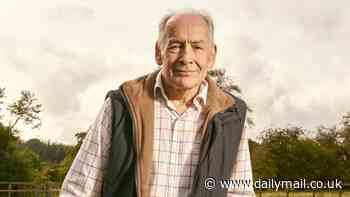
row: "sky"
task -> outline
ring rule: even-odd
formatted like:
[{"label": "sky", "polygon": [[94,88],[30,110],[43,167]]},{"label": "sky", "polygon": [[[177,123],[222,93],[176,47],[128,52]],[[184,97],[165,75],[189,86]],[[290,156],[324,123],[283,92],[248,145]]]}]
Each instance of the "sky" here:
[{"label": "sky", "polygon": [[107,91],[118,87],[122,82],[153,71],[157,68],[154,58],[154,48],[157,37],[157,28],[160,18],[170,10],[182,8],[194,8],[207,10],[213,16],[215,27],[215,40],[218,50],[215,68],[224,68],[242,90],[242,97],[254,111],[248,115],[255,121],[255,127],[248,129],[250,138],[256,139],[264,129],[280,127],[300,126],[309,130],[315,130],[319,125],[330,126],[338,123],[343,115],[350,110],[350,16],[350,1],[346,0],[328,1],[324,0],[292,1],[265,0],[207,1],[138,1],[56,0],[35,0],[31,1],[19,0],[5,0],[0,7],[0,87],[6,88],[6,102],[14,101],[19,95],[21,90],[32,90],[43,105],[41,129],[33,130],[24,127],[20,137],[24,139],[37,138],[65,144],[75,144],[75,132],[86,130],[93,121],[102,105]]}]

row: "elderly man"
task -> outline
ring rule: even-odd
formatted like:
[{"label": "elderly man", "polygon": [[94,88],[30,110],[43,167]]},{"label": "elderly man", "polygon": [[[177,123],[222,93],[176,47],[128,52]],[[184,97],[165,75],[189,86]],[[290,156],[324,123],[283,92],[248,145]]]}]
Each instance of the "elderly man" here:
[{"label": "elderly man", "polygon": [[[247,140],[243,129],[245,120],[246,106],[243,101],[221,90],[211,78],[207,76],[208,69],[213,67],[217,51],[213,36],[214,26],[210,16],[200,11],[194,10],[175,12],[164,17],[161,21],[159,27],[159,37],[155,47],[155,61],[162,66],[160,70],[137,79],[125,82],[118,90],[111,91],[107,94],[104,105],[93,125],[89,129],[86,137],[64,181],[60,196],[65,197],[73,196],[134,197],[167,197],[194,196],[198,197],[209,196],[215,197],[234,196],[254,196],[250,159]],[[236,182],[225,182],[230,186],[224,187],[223,180],[230,180]]]}]

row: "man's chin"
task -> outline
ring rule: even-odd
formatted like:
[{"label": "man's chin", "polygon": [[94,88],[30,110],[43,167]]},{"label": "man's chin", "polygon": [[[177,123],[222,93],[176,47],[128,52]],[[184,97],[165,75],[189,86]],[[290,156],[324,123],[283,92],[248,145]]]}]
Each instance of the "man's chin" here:
[{"label": "man's chin", "polygon": [[175,85],[177,89],[185,90],[194,89],[192,88],[196,88],[200,85],[198,83],[192,82],[179,82],[181,83],[177,83],[173,84]]}]

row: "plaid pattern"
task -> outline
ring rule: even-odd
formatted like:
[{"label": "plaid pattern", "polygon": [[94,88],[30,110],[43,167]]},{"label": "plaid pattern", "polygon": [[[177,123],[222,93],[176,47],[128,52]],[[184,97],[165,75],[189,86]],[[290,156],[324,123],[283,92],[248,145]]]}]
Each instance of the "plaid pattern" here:
[{"label": "plaid pattern", "polygon": [[[175,108],[166,96],[161,80],[161,72],[159,72],[156,81],[154,93],[156,98],[155,103],[155,129],[153,151],[153,164],[152,175],[150,184],[151,188],[151,197],[187,197],[191,189],[191,185],[196,167],[198,163],[200,147],[202,138],[198,131],[204,120],[203,114],[201,112],[202,108],[206,103],[208,84],[204,81],[201,85],[198,94],[193,100],[193,104],[182,114],[178,114],[175,110]],[[234,165],[231,180],[252,180],[252,173],[248,143],[248,140],[244,129],[238,151],[237,160]],[[227,195],[229,197],[236,197],[255,196],[253,188],[253,185],[248,186],[240,185],[240,187],[230,188]]]},{"label": "plaid pattern", "polygon": [[61,188],[60,197],[99,197],[101,194],[102,180],[108,158],[108,154],[110,146],[111,132],[111,114],[112,107],[110,97],[105,102],[96,119],[92,125],[88,128],[87,134],[65,178]]},{"label": "plaid pattern", "polygon": [[156,98],[154,108],[155,106],[155,128],[153,150],[153,166],[150,184],[151,192],[151,197],[171,197],[188,196],[190,191],[195,169],[198,165],[200,146],[202,138],[199,132],[197,132],[200,128],[204,120],[203,114],[201,112],[202,106],[206,101],[206,97],[208,85],[204,83],[201,85],[199,93],[194,99],[194,104],[189,107],[184,113],[179,114],[175,111],[175,107],[169,101],[164,93],[164,89],[161,82],[161,74],[159,73],[156,80],[155,91]]},{"label": "plaid pattern", "polygon": [[251,181],[249,185],[244,185],[242,184],[238,186],[240,187],[230,188],[228,190],[227,197],[246,197],[255,196],[254,190],[253,187],[253,180],[251,163],[247,134],[246,129],[244,129],[242,133],[241,139],[238,150],[236,163],[232,164],[234,165],[230,180],[231,179],[232,180]]},{"label": "plaid pattern", "polygon": [[[198,164],[198,157],[201,138],[197,131],[203,121],[201,110],[206,101],[207,89],[207,84],[203,83],[197,96],[192,105],[187,111],[180,115],[175,112],[174,107],[167,99],[158,77],[158,84],[155,89],[155,94],[159,89],[161,97],[155,101],[155,127],[153,151],[153,167],[151,180],[150,184],[152,197],[175,197],[186,196],[190,190],[194,171]],[[111,101],[108,97],[105,102],[96,119],[89,129],[81,147],[69,171],[66,176],[61,189],[60,197],[97,197],[101,196],[101,185],[104,174],[109,152],[111,135]],[[238,152],[238,158],[235,164],[231,179],[236,180],[252,179],[252,173],[246,131],[243,132]],[[230,191],[227,196],[232,197],[236,197],[255,196],[252,185],[248,187],[240,187]]]}]

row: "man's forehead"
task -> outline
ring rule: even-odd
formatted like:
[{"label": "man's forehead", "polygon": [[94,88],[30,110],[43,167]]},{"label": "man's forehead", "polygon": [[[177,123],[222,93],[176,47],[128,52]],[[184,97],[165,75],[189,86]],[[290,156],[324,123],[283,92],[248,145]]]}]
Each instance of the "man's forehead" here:
[{"label": "man's forehead", "polygon": [[169,18],[166,24],[167,26],[180,25],[202,25],[207,26],[207,24],[203,17],[199,15],[194,14],[190,14],[186,13],[187,14],[177,14]]},{"label": "man's forehead", "polygon": [[179,14],[174,16],[173,16],[167,21],[166,26],[166,31],[169,37],[169,38],[175,36],[184,32],[190,32],[195,35],[200,35],[207,36],[209,30],[207,22],[201,16],[190,14]]},{"label": "man's forehead", "polygon": [[200,39],[196,40],[198,39],[192,40],[186,40],[170,37],[172,38],[169,38],[168,42],[171,43],[181,43],[188,42],[192,44],[205,44],[206,42],[206,40]]}]

